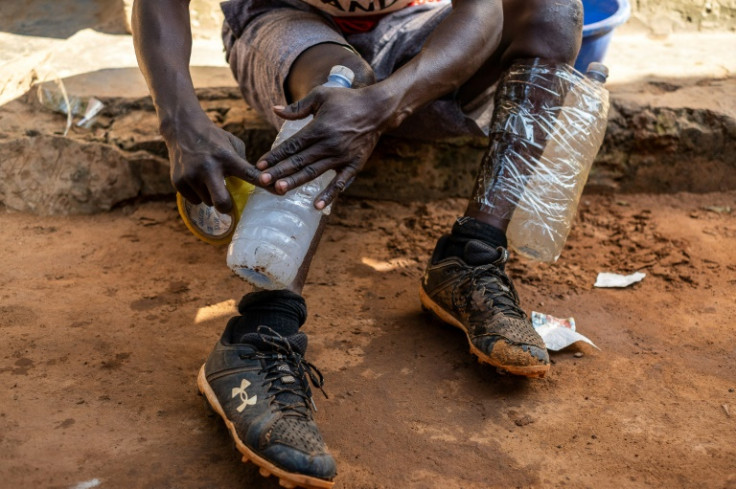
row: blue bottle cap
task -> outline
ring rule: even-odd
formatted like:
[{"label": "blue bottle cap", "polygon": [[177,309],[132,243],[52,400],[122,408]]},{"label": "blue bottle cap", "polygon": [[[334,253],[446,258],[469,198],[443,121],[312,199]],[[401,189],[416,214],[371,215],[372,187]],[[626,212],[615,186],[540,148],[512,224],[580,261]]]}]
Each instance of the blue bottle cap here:
[{"label": "blue bottle cap", "polygon": [[354,73],[350,68],[340,65],[336,65],[331,68],[328,78],[332,81],[334,81],[343,85],[348,88],[351,87],[355,77]]}]

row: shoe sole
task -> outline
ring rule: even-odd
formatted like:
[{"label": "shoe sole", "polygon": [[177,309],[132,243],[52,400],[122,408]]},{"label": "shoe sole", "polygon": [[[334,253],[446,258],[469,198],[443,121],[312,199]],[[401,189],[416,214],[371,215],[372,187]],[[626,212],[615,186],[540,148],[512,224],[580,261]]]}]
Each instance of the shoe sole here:
[{"label": "shoe sole", "polygon": [[199,391],[205,398],[210,406],[223,420],[235,444],[236,449],[242,454],[242,462],[246,463],[250,461],[259,467],[259,473],[264,477],[274,476],[278,478],[280,486],[289,489],[300,487],[308,489],[329,489],[333,487],[334,482],[297,473],[289,472],[276,466],[250,450],[239,437],[233,424],[226,416],[214,392],[206,379],[203,365],[198,372],[197,383]]},{"label": "shoe sole", "polygon": [[419,291],[420,300],[423,306],[442,321],[461,330],[465,333],[470,348],[470,352],[477,357],[480,363],[488,364],[511,374],[533,378],[540,378],[544,377],[551,367],[547,365],[517,366],[504,364],[487,355],[476,347],[472,342],[467,328],[457,319],[432,300],[420,284]]}]

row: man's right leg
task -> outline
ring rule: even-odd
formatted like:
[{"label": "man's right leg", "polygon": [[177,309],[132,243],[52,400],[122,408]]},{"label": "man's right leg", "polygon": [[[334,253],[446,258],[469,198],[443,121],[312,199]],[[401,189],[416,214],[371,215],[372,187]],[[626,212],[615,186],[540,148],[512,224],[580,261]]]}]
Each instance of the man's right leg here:
[{"label": "man's right leg", "polygon": [[[199,373],[198,386],[210,405],[224,420],[244,461],[251,461],[259,466],[262,476],[275,475],[283,487],[331,488],[336,472],[336,463],[329,453],[314,420],[312,395],[309,383],[321,389],[323,378],[317,369],[304,359],[307,345],[307,336],[299,330],[307,317],[306,304],[301,295],[312,257],[317,247],[325,224],[323,219],[294,282],[286,290],[253,292],[244,296],[238,307],[240,315],[230,319],[222,336]],[[247,102],[277,127],[281,124],[271,110],[271,106],[298,100],[316,86],[325,82],[330,69],[335,64],[345,65],[355,72],[357,85],[372,83],[372,72],[361,58],[343,45],[345,41],[323,17],[310,12],[282,8],[258,15],[255,19],[237,23],[245,26],[237,37],[229,31],[225,32],[229,61]]]},{"label": "man's right leg", "polygon": [[[291,103],[304,97],[314,88],[325,83],[332,67],[336,65],[346,66],[352,70],[355,76],[353,83],[354,88],[371,85],[375,80],[371,67],[337,34],[331,33],[324,42],[319,42],[313,45],[296,40],[295,47],[288,51],[299,51],[291,64],[280,68],[283,74],[278,78],[283,79],[283,85],[279,87],[273,85],[262,91],[260,84],[252,82],[252,70],[268,71],[279,68],[259,66],[270,61],[263,48],[258,49],[259,56],[251,56],[252,43],[237,41],[230,53],[230,63],[241,88],[247,100],[251,101],[262,110],[269,109],[264,115],[274,116],[270,108],[274,104]],[[282,18],[270,20],[272,26],[276,21],[281,21],[282,31],[289,30],[294,37],[298,37],[315,25],[324,28],[325,19],[302,12],[283,11],[274,14]],[[320,241],[327,219],[323,216],[309,249],[294,281],[286,289],[300,296],[308,274],[312,259]],[[263,318],[243,317],[236,331],[242,334],[255,332]],[[301,324],[292,323],[288,326],[272,328],[280,334],[294,334]],[[276,38],[281,45],[289,45],[293,39],[275,33],[272,27],[269,29],[269,39]],[[283,23],[284,17],[294,24],[291,28]],[[265,299],[269,295],[265,290],[259,294]],[[273,320],[278,321],[279,312],[276,312]],[[310,42],[317,42],[318,37],[314,37]],[[247,46],[246,50],[237,50],[243,46]],[[287,55],[286,60],[291,59],[294,55]],[[335,39],[342,39],[342,43],[338,44]],[[267,40],[263,40],[264,44],[272,44]],[[279,55],[273,57],[278,59]]]}]

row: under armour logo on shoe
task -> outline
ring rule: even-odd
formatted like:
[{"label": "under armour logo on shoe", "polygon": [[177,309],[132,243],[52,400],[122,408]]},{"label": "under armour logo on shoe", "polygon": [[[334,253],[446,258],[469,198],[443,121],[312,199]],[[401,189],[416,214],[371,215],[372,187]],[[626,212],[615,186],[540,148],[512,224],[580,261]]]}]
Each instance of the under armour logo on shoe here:
[{"label": "under armour logo on shoe", "polygon": [[235,409],[239,412],[241,412],[248,406],[252,406],[256,404],[257,400],[257,395],[252,396],[254,397],[249,397],[246,390],[251,384],[248,380],[242,379],[240,387],[236,387],[232,389],[232,398],[239,396],[242,404]]}]

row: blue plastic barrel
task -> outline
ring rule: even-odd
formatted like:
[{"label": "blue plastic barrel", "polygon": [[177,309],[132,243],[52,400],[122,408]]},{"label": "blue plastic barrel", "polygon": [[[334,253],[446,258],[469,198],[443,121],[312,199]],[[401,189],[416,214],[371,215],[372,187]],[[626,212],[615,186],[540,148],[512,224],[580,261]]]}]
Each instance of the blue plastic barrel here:
[{"label": "blue plastic barrel", "polygon": [[630,7],[629,0],[583,0],[584,16],[583,38],[581,48],[575,63],[575,68],[580,71],[585,72],[590,62],[602,62],[611,39],[614,29],[627,21],[630,15]]}]

